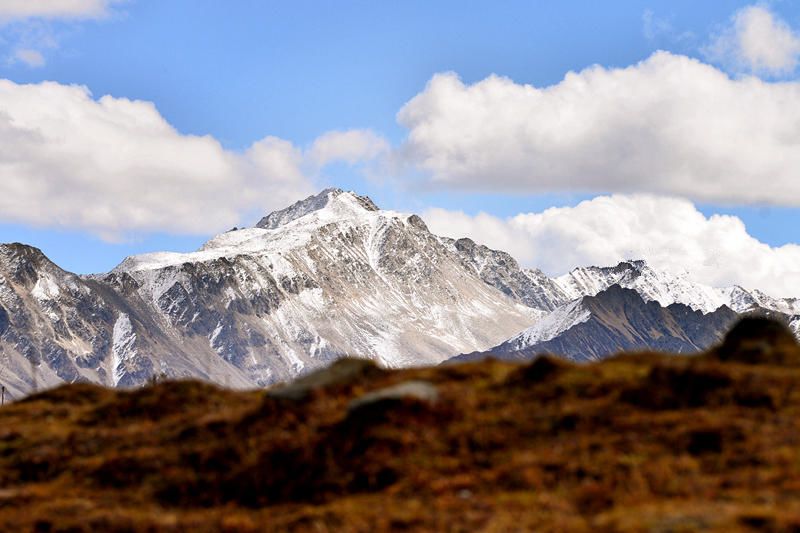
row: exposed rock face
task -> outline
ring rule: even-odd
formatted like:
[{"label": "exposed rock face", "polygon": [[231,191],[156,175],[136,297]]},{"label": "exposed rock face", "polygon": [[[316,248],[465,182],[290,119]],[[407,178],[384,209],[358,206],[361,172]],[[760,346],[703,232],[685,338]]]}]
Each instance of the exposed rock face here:
[{"label": "exposed rock face", "polygon": [[[211,379],[218,369],[209,368],[204,371],[194,355],[187,351],[180,338],[167,333],[154,318],[148,306],[128,287],[128,295],[124,295],[126,283],[134,283],[123,276],[113,276],[107,281],[85,278],[63,271],[45,257],[39,249],[19,244],[0,245],[0,379],[13,398],[37,388],[42,388],[65,382],[89,381],[116,386],[131,386],[143,383],[169,366],[170,374],[175,377],[199,376]],[[238,383],[245,384],[241,376]]]},{"label": "exposed rock face", "polygon": [[677,353],[689,353],[703,350],[719,341],[739,315],[724,306],[707,315],[681,304],[674,304],[664,307],[653,301],[646,302],[636,291],[613,285],[595,296],[584,297],[547,316],[535,325],[517,336],[487,351],[467,354],[456,357],[452,361],[476,360],[491,356],[506,360],[529,360],[545,353],[552,353],[574,361],[598,360],[621,351],[648,349]]},{"label": "exposed rock face", "polygon": [[539,270],[528,269],[524,270],[520,268],[516,260],[505,252],[490,249],[467,238],[455,240],[444,239],[462,258],[466,266],[471,269],[488,284],[498,289],[508,296],[532,308],[544,311],[551,311],[572,299],[562,288],[557,281],[549,278]]}]

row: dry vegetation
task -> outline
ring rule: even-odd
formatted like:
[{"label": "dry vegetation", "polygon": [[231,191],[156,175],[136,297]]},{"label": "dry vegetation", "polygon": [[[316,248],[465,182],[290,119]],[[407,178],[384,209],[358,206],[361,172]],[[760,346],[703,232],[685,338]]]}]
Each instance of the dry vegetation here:
[{"label": "dry vegetation", "polygon": [[[0,409],[0,529],[6,531],[403,531],[514,531],[523,530],[590,531],[800,530],[800,351],[789,334],[776,324],[751,320],[740,327],[719,350],[697,357],[633,353],[585,367],[543,357],[526,367],[490,362],[390,372],[350,360],[294,386],[267,394],[230,392],[197,382],[165,383],[126,393],[85,385],[65,386]],[[348,408],[351,401],[367,393],[411,380],[428,381],[439,391],[435,403],[414,397],[379,399]]]}]

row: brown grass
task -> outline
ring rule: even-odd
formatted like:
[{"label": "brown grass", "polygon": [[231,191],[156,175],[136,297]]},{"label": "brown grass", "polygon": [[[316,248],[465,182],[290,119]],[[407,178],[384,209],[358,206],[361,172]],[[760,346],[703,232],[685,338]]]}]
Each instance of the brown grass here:
[{"label": "brown grass", "polygon": [[[196,382],[164,383],[128,393],[86,385],[63,386],[0,409],[0,531],[528,531],[800,531],[800,389],[800,352],[795,344],[782,344],[773,360],[751,355],[759,346],[747,341],[747,358],[716,351],[696,357],[633,353],[583,367],[544,357],[525,367],[491,361],[447,367],[381,372],[364,367],[333,380],[312,381],[308,394],[235,393]],[[348,402],[364,393],[409,380],[426,380],[437,386],[440,398],[434,405],[409,398],[348,411]]]}]

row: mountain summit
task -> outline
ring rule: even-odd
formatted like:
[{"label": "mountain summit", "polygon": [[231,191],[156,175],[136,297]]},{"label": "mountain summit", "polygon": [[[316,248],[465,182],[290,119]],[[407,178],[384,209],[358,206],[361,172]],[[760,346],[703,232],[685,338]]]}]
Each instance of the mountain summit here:
[{"label": "mountain summit", "polygon": [[363,209],[369,211],[379,211],[378,207],[374,204],[370,198],[336,188],[328,188],[315,195],[299,201],[284,209],[271,213],[263,218],[255,226],[264,229],[276,229],[308,214],[325,208],[334,203],[339,203],[339,209]]}]

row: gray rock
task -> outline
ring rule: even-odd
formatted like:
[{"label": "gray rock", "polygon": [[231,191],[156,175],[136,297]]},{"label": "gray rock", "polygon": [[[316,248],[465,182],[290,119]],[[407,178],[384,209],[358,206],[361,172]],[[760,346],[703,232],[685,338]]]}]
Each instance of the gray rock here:
[{"label": "gray rock", "polygon": [[332,387],[348,385],[366,377],[375,376],[383,371],[373,362],[368,360],[352,358],[345,358],[337,361],[328,367],[314,372],[285,385],[275,387],[267,391],[267,396],[278,399],[298,401],[308,398],[313,391]]},{"label": "gray rock", "polygon": [[430,404],[435,404],[438,400],[438,391],[434,385],[425,381],[408,381],[396,385],[371,392],[351,401],[348,406],[348,411],[352,413],[367,406],[388,401],[398,401],[406,399],[416,400],[422,402]]}]

